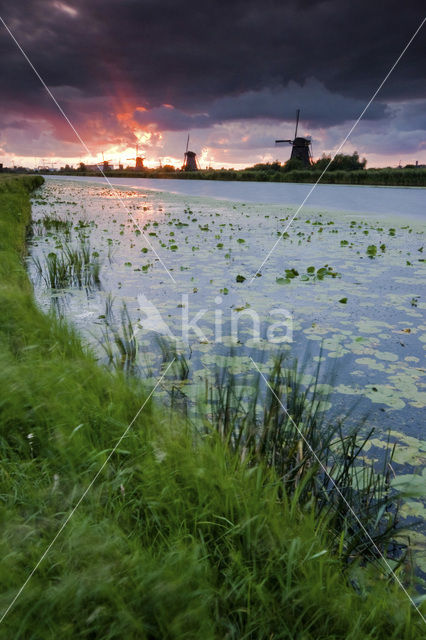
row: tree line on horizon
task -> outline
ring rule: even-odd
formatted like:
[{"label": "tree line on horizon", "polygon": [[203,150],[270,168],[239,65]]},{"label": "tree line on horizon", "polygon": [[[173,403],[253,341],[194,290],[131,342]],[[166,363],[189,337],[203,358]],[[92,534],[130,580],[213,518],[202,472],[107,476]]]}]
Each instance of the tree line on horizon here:
[{"label": "tree line on horizon", "polygon": [[[312,183],[321,178],[321,182],[331,184],[354,184],[394,186],[426,186],[426,170],[423,166],[407,165],[403,168],[367,168],[367,159],[361,158],[356,150],[351,154],[339,153],[334,157],[324,154],[307,168],[299,159],[290,159],[285,164],[278,161],[261,163],[241,169],[227,168],[215,169],[209,168],[196,171],[184,171],[176,168],[172,165],[166,165],[152,169],[145,167],[139,171],[132,169],[105,171],[106,176],[127,177],[197,179],[231,181],[286,182]],[[78,170],[67,167],[56,173],[68,173],[82,175],[94,175],[94,171],[87,171],[84,164],[80,163]]]},{"label": "tree line on horizon", "polygon": [[[323,153],[321,157],[316,160],[312,161],[309,167],[297,158],[290,159],[283,163],[276,161],[260,163],[245,167],[244,169],[226,168],[215,169],[211,167],[204,169],[200,169],[197,173],[204,174],[207,172],[228,172],[238,174],[242,172],[277,172],[288,173],[296,171],[324,171],[325,168],[328,171],[362,171],[367,169],[369,171],[383,171],[387,170],[396,171],[403,169],[420,169],[425,167],[412,164],[408,164],[403,167],[367,168],[367,161],[365,157],[361,159],[358,152],[356,150],[351,154],[338,153],[334,158],[329,154]],[[171,173],[183,173],[182,169],[178,168],[171,164],[167,164],[162,166],[154,168],[145,167],[141,170],[136,172],[134,168],[128,167],[122,170],[111,170],[115,173],[123,172],[127,173],[130,172],[140,174]],[[77,170],[67,164],[58,171],[68,171],[87,172],[92,171],[86,167],[85,163],[80,162]],[[186,172],[192,175],[196,172]]]},{"label": "tree line on horizon", "polygon": [[[334,157],[324,154],[307,167],[300,160],[293,158],[284,163],[278,161],[259,163],[242,169],[226,168],[217,169],[209,168],[192,171],[185,171],[168,164],[161,167],[136,169],[128,167],[124,169],[109,169],[102,172],[108,177],[129,177],[197,179],[232,181],[285,182],[312,183],[321,178],[321,182],[331,184],[354,184],[396,186],[426,186],[426,169],[424,165],[407,164],[403,167],[367,168],[367,161],[355,151],[351,154],[339,153]],[[52,174],[92,176],[101,174],[81,161],[76,169],[68,164],[58,170],[48,172]],[[5,168],[4,171],[10,173],[43,173],[43,171],[36,171],[20,167],[13,170]]]}]

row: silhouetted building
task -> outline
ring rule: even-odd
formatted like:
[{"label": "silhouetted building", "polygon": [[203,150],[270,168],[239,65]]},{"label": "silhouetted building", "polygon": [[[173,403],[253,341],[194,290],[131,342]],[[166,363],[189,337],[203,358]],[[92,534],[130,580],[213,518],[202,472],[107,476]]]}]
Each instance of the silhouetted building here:
[{"label": "silhouetted building", "polygon": [[305,166],[309,166],[311,161],[310,150],[311,140],[307,138],[297,137],[292,142],[291,160],[294,159],[300,160]]},{"label": "silhouetted building", "polygon": [[311,145],[312,143],[310,138],[297,137],[298,126],[299,124],[300,111],[301,110],[297,109],[296,116],[296,124],[294,138],[292,139],[284,139],[276,140],[275,144],[287,143],[291,145],[292,149],[291,153],[290,160],[294,160],[295,159],[303,163],[307,167],[309,167],[311,163]]},{"label": "silhouetted building", "polygon": [[187,151],[186,150],[185,155],[183,170],[186,171],[198,171],[198,166],[196,157],[196,153],[192,151]]}]

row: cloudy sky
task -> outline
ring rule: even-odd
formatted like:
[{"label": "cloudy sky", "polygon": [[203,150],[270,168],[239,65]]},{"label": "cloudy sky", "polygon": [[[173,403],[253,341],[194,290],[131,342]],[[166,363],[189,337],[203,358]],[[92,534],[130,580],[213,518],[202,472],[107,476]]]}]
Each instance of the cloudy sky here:
[{"label": "cloudy sky", "polygon": [[[187,134],[191,131],[190,147],[197,153],[202,166],[245,166],[261,161],[288,159],[289,147],[274,147],[274,139],[293,136],[296,108],[301,108],[300,134],[312,135],[314,157],[336,150],[426,14],[424,1],[364,0],[164,0],[1,0],[1,16],[51,90],[91,152],[87,153],[0,22],[0,162],[33,165],[99,160],[103,151],[105,159],[130,165],[138,141],[147,165],[156,166],[159,161],[181,165]],[[344,147],[343,152],[357,151],[374,167],[426,161],[426,30],[424,26]]]}]

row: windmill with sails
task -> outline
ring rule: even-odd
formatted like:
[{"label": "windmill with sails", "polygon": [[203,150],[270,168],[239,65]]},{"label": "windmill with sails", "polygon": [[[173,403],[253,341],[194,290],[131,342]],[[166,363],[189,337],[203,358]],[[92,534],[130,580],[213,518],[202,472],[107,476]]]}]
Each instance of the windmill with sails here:
[{"label": "windmill with sails", "polygon": [[310,167],[312,160],[312,142],[310,137],[297,137],[300,114],[300,109],[297,109],[296,116],[296,123],[295,132],[293,140],[287,139],[280,139],[275,141],[275,144],[280,144],[287,143],[292,145],[290,160],[296,159],[302,162],[305,166]]}]

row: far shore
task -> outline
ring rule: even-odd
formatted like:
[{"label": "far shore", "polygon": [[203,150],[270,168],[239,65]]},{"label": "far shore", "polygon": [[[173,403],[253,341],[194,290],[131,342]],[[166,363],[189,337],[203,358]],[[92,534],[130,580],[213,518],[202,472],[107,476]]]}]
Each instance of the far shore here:
[{"label": "far shore", "polygon": [[321,170],[314,168],[288,170],[284,164],[272,163],[239,170],[231,169],[209,169],[194,171],[185,171],[168,166],[152,169],[147,167],[140,170],[129,168],[118,170],[109,168],[102,171],[75,169],[68,167],[58,170],[51,170],[41,169],[37,171],[24,168],[19,168],[15,170],[3,169],[4,173],[39,173],[45,175],[57,175],[91,177],[102,176],[111,177],[190,180],[207,180],[249,182],[269,182],[314,184],[318,182],[322,184],[331,184],[369,186],[418,187],[426,187],[426,167],[412,165],[402,168],[377,168],[350,170],[327,170],[324,174]]},{"label": "far shore", "polygon": [[[376,186],[426,187],[426,169],[420,168],[390,169],[367,169],[352,171],[327,171],[323,176],[321,171],[311,169],[287,171],[272,169],[255,170],[250,168],[242,170],[226,169],[212,169],[193,172],[179,170],[151,169],[147,168],[140,171],[132,170],[104,170],[104,176],[111,177],[194,180],[211,180],[253,182],[316,183],[319,179],[322,184],[332,184]],[[50,171],[49,175],[97,176],[102,175],[101,171],[61,170],[57,171]]]}]

